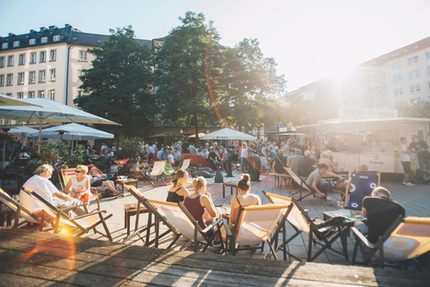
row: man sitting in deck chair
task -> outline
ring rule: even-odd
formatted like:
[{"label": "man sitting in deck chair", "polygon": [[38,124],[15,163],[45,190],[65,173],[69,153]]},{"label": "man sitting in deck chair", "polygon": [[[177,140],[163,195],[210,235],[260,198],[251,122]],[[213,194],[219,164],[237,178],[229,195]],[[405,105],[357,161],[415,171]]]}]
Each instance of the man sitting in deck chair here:
[{"label": "man sitting in deck chair", "polygon": [[329,171],[329,168],[327,164],[321,163],[323,164],[318,164],[317,168],[307,177],[306,182],[322,199],[327,200],[327,194],[331,191],[332,187],[329,181],[328,181],[322,177],[329,177],[338,178],[339,182],[336,183],[335,188],[339,190],[346,190],[346,183],[341,183],[342,177],[333,173]]},{"label": "man sitting in deck chair", "polygon": [[404,217],[405,215],[405,209],[398,203],[391,200],[391,193],[386,188],[379,186],[372,191],[372,195],[364,198],[363,200],[362,213],[365,218],[367,218],[367,224],[360,222],[356,223],[356,227],[364,234],[367,235],[367,239],[372,243],[376,243],[381,235],[382,236],[399,216]]},{"label": "man sitting in deck chair", "polygon": [[[35,169],[33,176],[24,183],[23,188],[29,191],[34,191],[53,205],[59,208],[69,208],[75,206],[77,207],[72,210],[79,215],[86,213],[85,209],[81,206],[82,202],[58,190],[50,180],[54,169],[50,164],[44,164]],[[31,212],[36,214],[40,212],[42,208],[39,202],[23,194],[25,191],[21,190],[19,195],[22,206]]]}]

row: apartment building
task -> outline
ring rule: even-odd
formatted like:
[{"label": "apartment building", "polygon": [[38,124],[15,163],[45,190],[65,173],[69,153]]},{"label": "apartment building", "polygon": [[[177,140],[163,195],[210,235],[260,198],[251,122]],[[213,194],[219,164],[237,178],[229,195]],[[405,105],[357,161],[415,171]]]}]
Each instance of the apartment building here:
[{"label": "apartment building", "polygon": [[[31,98],[44,98],[68,105],[73,106],[73,99],[82,94],[80,77],[84,71],[92,67],[93,55],[87,51],[95,47],[100,47],[108,39],[109,35],[102,35],[82,32],[67,23],[62,29],[55,26],[41,27],[39,31],[31,30],[28,34],[16,35],[11,33],[5,37],[0,37],[0,93],[20,99]],[[141,45],[154,46],[159,40],[153,40],[135,39]]]},{"label": "apartment building", "polygon": [[324,96],[320,91],[320,86],[330,84],[331,90],[339,100],[340,105],[338,115],[333,115],[333,118],[353,119],[383,117],[389,117],[397,115],[396,106],[401,103],[430,102],[430,37],[424,39],[395,50],[361,64],[356,67],[349,73],[339,78],[327,78],[307,85],[287,94],[286,100],[292,97],[302,97],[307,98]]}]

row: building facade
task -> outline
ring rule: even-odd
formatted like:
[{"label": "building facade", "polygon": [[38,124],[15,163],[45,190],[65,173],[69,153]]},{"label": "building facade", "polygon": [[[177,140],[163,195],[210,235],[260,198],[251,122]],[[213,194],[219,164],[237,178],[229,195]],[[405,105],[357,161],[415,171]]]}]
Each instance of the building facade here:
[{"label": "building facade", "polygon": [[[28,34],[16,35],[11,33],[5,37],[0,37],[0,93],[19,99],[34,98],[44,98],[68,105],[73,106],[73,100],[84,92],[80,89],[82,83],[79,78],[86,70],[91,68],[95,56],[88,52],[89,49],[102,46],[103,42],[107,40],[110,36],[82,32],[67,23],[62,29],[55,26],[41,27],[39,31],[31,30]],[[141,45],[152,46],[154,41],[139,39],[135,40]]]},{"label": "building facade", "polygon": [[409,103],[430,102],[430,37],[424,39],[411,44],[373,59],[359,65],[347,74],[339,78],[329,78],[312,83],[287,94],[286,100],[289,101],[289,95],[297,97],[297,93],[305,97],[316,97],[325,96],[317,92],[318,88],[323,82],[325,86],[330,82],[331,90],[339,101],[339,113],[332,118],[353,119],[383,117],[391,117],[397,115],[396,108],[398,104],[405,103]]}]

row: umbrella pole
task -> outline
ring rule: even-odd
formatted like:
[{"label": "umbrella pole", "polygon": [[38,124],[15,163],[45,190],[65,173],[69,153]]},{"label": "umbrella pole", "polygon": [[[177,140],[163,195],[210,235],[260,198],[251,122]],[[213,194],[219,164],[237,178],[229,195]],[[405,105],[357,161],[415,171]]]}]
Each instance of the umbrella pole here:
[{"label": "umbrella pole", "polygon": [[41,132],[42,122],[42,118],[40,118],[39,124],[39,128],[38,143],[38,153],[42,152],[41,151]]},{"label": "umbrella pole", "polygon": [[2,153],[2,167],[4,171],[6,164],[5,164],[6,144],[6,139],[3,140]]}]

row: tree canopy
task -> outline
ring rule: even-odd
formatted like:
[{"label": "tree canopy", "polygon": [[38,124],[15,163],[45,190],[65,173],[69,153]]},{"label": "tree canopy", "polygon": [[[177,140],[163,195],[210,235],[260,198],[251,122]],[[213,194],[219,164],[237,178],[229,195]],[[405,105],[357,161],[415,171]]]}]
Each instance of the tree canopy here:
[{"label": "tree canopy", "polygon": [[141,135],[145,133],[144,127],[150,127],[152,124],[152,119],[153,111],[152,107],[153,101],[153,56],[150,48],[146,46],[141,46],[134,39],[135,36],[131,26],[114,30],[110,30],[112,34],[107,41],[103,44],[101,48],[89,50],[96,56],[93,62],[93,67],[85,72],[81,79],[83,82],[82,87],[86,95],[77,98],[73,101],[85,110],[98,115],[105,117],[122,124],[123,128],[117,128],[117,132],[130,136]]}]

